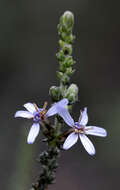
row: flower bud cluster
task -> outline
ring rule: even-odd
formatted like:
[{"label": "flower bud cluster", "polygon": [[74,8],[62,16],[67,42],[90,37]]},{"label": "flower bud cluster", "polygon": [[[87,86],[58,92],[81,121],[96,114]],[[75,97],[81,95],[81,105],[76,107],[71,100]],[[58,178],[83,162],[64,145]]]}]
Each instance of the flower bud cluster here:
[{"label": "flower bud cluster", "polygon": [[73,84],[69,86],[71,76],[75,71],[72,67],[75,63],[72,56],[72,43],[75,37],[73,36],[72,32],[74,21],[74,16],[72,12],[68,11],[67,11],[61,16],[60,21],[60,22],[58,25],[58,33],[60,37],[59,44],[60,48],[59,51],[56,56],[59,62],[59,71],[57,71],[57,78],[58,78],[60,82],[60,87],[54,86],[51,87],[49,92],[51,97],[52,97],[53,101],[58,101],[62,98],[66,98],[65,97],[69,100],[70,104],[75,103],[73,102],[77,101],[78,93],[78,89],[77,85]]},{"label": "flower bud cluster", "polygon": [[72,43],[72,42],[74,38],[74,36],[73,36],[71,31],[72,31],[73,26],[74,22],[74,16],[72,12],[68,11],[66,11],[60,18],[60,23],[58,25],[58,32],[62,40],[68,43]]},{"label": "flower bud cluster", "polygon": [[71,84],[66,93],[66,98],[70,100],[69,101],[71,102],[71,104],[75,103],[78,99],[78,86],[75,84]]}]

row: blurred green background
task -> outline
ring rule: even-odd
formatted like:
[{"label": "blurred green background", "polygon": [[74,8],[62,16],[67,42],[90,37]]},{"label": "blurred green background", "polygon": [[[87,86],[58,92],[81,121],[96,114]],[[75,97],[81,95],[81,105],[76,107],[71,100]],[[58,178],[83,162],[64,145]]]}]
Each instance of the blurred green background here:
[{"label": "blurred green background", "polygon": [[31,183],[35,180],[40,170],[39,164],[35,161],[38,155],[45,147],[41,141],[42,135],[39,136],[33,145],[28,145],[26,142],[27,135],[32,124],[30,121],[21,119],[14,119],[14,113],[18,110],[23,108],[22,105],[28,101],[35,102],[41,107],[45,100],[51,101],[48,95],[49,89],[51,85],[57,85],[56,76],[56,72],[58,65],[55,55],[58,50],[58,37],[56,28],[59,21],[59,18],[64,11],[71,10],[75,15],[74,33],[76,36],[73,55],[77,63],[75,66],[76,72],[72,78],[73,82],[78,84],[80,89],[79,98],[79,102],[73,107],[73,116],[76,121],[78,117],[80,109],[87,105],[88,109],[89,119],[89,124],[97,125],[106,128],[108,132],[108,138],[90,137],[96,148],[97,154],[93,157],[89,156],[79,141],[74,147],[67,151],[63,151],[59,160],[60,166],[57,172],[57,180],[56,184],[50,187],[49,190],[89,190],[108,190],[119,189],[120,167],[120,153],[119,149],[120,145],[119,135],[120,131],[120,10],[120,2],[116,0],[44,0],[22,0],[18,1],[12,0],[1,0],[0,3],[0,120],[1,124],[0,137],[0,188],[6,190],[27,190],[31,187]]}]

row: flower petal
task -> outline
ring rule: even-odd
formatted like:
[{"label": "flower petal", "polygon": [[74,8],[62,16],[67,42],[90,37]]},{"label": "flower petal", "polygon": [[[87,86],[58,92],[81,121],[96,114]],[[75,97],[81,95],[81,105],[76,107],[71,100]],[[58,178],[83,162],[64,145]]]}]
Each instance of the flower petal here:
[{"label": "flower petal", "polygon": [[58,113],[63,119],[66,123],[68,125],[71,127],[74,127],[74,121],[71,116],[69,112],[66,108],[60,107],[59,106]]},{"label": "flower petal", "polygon": [[34,123],[31,128],[28,135],[27,140],[28,145],[29,144],[33,144],[35,140],[39,133],[40,127],[38,123]]},{"label": "flower petal", "polygon": [[85,107],[83,112],[81,114],[80,119],[79,117],[80,121],[79,120],[80,125],[81,125],[85,126],[88,122],[88,119],[87,108]]},{"label": "flower petal", "polygon": [[68,103],[69,103],[67,98],[64,98],[58,102],[59,106],[65,107]]},{"label": "flower petal", "polygon": [[77,134],[73,132],[73,133],[70,134],[65,141],[63,145],[63,149],[67,150],[68,149],[71,147],[77,142],[78,138],[78,134]]},{"label": "flower petal", "polygon": [[29,112],[34,113],[36,110],[34,104],[30,103],[26,103],[25,105],[24,103],[24,106]]},{"label": "flower petal", "polygon": [[30,119],[33,118],[33,114],[27,111],[17,111],[14,116],[15,117],[21,117]]},{"label": "flower petal", "polygon": [[91,155],[94,155],[95,153],[96,152],[94,147],[92,143],[86,135],[82,134],[79,135],[79,136],[82,143],[87,152]]},{"label": "flower petal", "polygon": [[47,117],[57,114],[57,105],[56,104],[58,103],[55,104],[47,111],[46,116]]},{"label": "flower petal", "polygon": [[60,101],[56,103],[47,111],[46,116],[48,117],[54,115],[58,113],[59,107],[64,107],[68,104],[68,100],[65,98]]},{"label": "flower petal", "polygon": [[85,133],[88,135],[92,135],[96,136],[105,137],[107,136],[107,131],[103,128],[98,127],[94,126],[89,126],[85,127]]}]

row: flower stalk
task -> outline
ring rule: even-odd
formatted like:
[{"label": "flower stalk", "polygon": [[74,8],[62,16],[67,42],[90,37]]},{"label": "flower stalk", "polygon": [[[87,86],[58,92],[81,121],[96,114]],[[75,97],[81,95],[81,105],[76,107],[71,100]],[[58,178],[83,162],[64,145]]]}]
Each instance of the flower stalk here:
[{"label": "flower stalk", "polygon": [[[73,84],[70,84],[70,79],[73,74],[76,71],[72,68],[75,63],[72,56],[72,44],[75,37],[72,33],[74,21],[74,16],[72,12],[68,11],[67,11],[60,17],[60,21],[57,28],[60,39],[59,42],[59,47],[60,45],[59,51],[56,55],[57,58],[59,63],[59,71],[57,71],[57,77],[59,81],[59,86],[52,86],[49,91],[49,93],[53,102],[57,102],[66,97],[71,105],[68,105],[68,110],[75,101],[77,101],[78,95],[78,89],[77,85]],[[34,184],[33,185],[31,190],[46,190],[48,189],[48,185],[54,183],[56,178],[55,176],[56,170],[58,166],[57,160],[60,155],[61,147],[61,145],[69,134],[70,130],[63,133],[61,133],[61,126],[63,125],[63,121],[60,116],[56,115],[55,118],[53,127],[48,121],[46,121],[42,122],[41,125],[43,129],[48,129],[43,132],[43,133],[46,138],[42,141],[47,142],[48,150],[47,150],[43,152],[39,155],[38,161],[41,165],[41,172],[39,177],[36,183]]]}]

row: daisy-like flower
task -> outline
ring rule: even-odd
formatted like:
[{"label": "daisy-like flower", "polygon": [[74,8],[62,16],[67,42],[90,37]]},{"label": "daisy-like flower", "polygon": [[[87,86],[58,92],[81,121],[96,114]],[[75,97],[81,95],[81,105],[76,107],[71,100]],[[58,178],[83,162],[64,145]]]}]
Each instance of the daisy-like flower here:
[{"label": "daisy-like flower", "polygon": [[59,110],[64,109],[62,110],[66,109],[65,106],[67,106],[68,102],[69,101],[65,98],[60,101],[56,103],[47,111],[46,108],[47,104],[45,103],[43,107],[44,108],[38,108],[36,104],[32,103],[28,103],[24,104],[24,107],[28,110],[26,111],[18,111],[15,113],[15,117],[20,117],[29,119],[33,119],[33,124],[29,132],[27,139],[28,144],[30,144],[34,143],[35,140],[39,133],[40,129],[40,124],[39,126],[40,121],[45,119],[56,114],[59,114]]},{"label": "daisy-like flower", "polygon": [[92,135],[96,136],[105,137],[107,136],[107,133],[105,129],[99,127],[93,126],[86,126],[88,122],[87,108],[84,108],[84,111],[82,111],[78,122],[74,122],[74,121],[67,110],[63,110],[62,107],[60,113],[61,116],[68,125],[73,128],[73,132],[67,137],[63,145],[63,149],[67,150],[68,149],[72,147],[77,141],[78,141],[79,137],[85,149],[90,155],[94,155],[95,153],[95,149],[93,144],[92,143],[86,135]]}]

